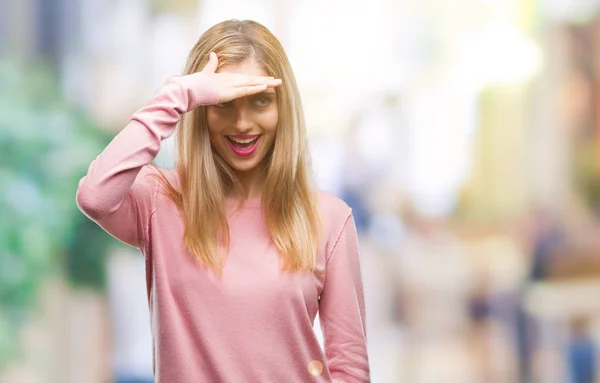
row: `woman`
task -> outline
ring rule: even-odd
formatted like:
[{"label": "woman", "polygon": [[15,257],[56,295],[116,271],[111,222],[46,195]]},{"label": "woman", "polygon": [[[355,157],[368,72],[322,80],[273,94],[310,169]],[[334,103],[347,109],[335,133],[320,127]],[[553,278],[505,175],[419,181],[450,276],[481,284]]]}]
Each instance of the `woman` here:
[{"label": "woman", "polygon": [[[292,69],[280,43],[265,27],[255,22],[230,20],[217,24],[204,33],[190,53],[185,75],[169,79],[94,161],[78,186],[77,203],[81,210],[114,237],[141,250],[146,260],[146,278],[154,346],[154,368],[157,381],[169,383],[210,382],[369,382],[369,370],[366,343],[364,302],[355,225],[349,207],[335,196],[311,188],[303,112]],[[177,130],[177,167],[171,171],[149,165],[157,154],[162,141]],[[313,330],[313,320],[319,311],[326,349],[322,351]]]}]

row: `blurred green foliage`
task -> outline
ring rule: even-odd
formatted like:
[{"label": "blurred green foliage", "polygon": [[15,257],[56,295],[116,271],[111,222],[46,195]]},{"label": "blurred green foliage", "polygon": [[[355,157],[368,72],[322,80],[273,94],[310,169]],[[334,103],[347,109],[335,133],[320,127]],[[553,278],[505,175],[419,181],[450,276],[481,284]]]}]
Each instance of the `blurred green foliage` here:
[{"label": "blurred green foliage", "polygon": [[76,209],[75,196],[78,180],[85,174],[90,163],[109,141],[110,137],[95,126],[83,111],[69,105],[61,96],[58,82],[51,68],[38,63],[34,66],[15,60],[1,60],[0,65],[0,364],[0,369],[19,354],[17,337],[19,327],[27,318],[34,306],[43,278],[52,273],[66,273],[73,285],[102,289],[104,285],[103,255],[113,239]]}]

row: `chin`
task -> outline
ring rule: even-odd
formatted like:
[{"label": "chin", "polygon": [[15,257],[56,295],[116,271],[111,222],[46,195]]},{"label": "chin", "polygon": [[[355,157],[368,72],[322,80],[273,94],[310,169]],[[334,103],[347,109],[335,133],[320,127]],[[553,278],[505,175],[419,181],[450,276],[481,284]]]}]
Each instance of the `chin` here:
[{"label": "chin", "polygon": [[260,161],[253,160],[251,161],[228,161],[229,166],[235,171],[240,172],[247,172],[253,170],[259,166],[260,165]]}]

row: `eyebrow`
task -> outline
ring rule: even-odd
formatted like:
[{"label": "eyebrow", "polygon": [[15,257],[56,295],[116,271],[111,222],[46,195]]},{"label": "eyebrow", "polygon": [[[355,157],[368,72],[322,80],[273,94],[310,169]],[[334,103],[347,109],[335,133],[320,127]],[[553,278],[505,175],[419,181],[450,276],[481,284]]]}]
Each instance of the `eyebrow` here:
[{"label": "eyebrow", "polygon": [[276,94],[275,90],[269,89],[259,93],[254,94],[256,95],[254,96],[275,96]]}]

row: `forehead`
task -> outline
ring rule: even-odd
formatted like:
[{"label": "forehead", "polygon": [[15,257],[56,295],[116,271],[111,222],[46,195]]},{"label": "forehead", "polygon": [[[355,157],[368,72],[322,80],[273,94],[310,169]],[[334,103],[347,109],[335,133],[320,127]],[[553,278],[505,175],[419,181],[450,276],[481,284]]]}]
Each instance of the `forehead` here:
[{"label": "forehead", "polygon": [[231,73],[248,75],[263,76],[270,76],[261,65],[253,58],[250,58],[239,63],[220,67],[217,71],[219,73]]}]

